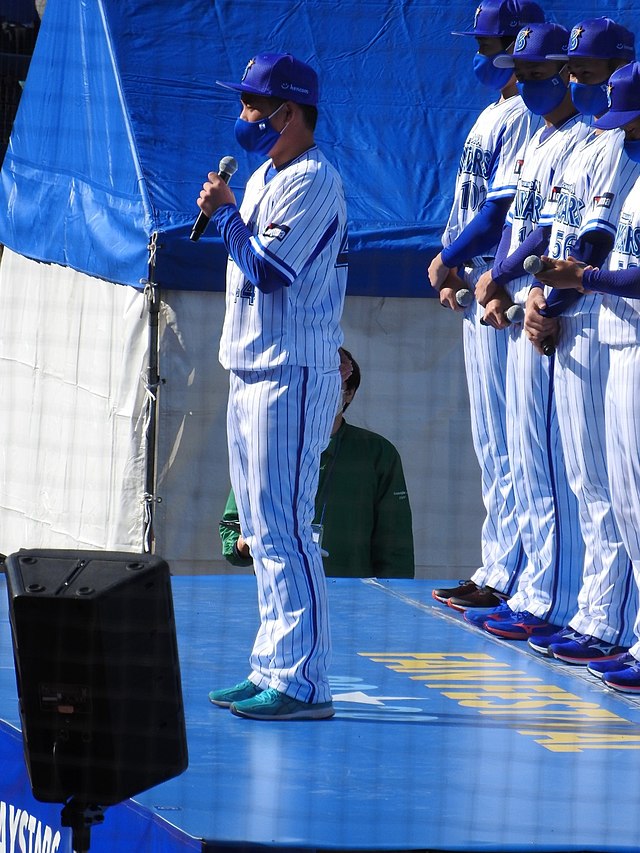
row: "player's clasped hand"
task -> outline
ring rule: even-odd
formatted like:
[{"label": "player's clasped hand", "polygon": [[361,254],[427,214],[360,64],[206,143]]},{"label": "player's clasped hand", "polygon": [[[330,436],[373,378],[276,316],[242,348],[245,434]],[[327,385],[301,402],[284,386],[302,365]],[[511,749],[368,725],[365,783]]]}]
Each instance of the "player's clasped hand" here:
[{"label": "player's clasped hand", "polygon": [[490,301],[497,297],[498,286],[492,277],[492,270],[488,270],[480,276],[475,286],[475,291],[476,299],[480,305],[486,308]]},{"label": "player's clasped hand", "polygon": [[540,312],[546,308],[544,293],[541,288],[533,288],[529,294],[526,305],[525,312],[524,328],[526,335],[539,353],[544,354],[542,346],[543,341],[556,340],[558,332],[558,321],[554,318],[544,317]]},{"label": "player's clasped hand", "polygon": [[486,302],[484,314],[482,320],[483,324],[492,326],[498,330],[503,329],[510,325],[509,321],[506,316],[506,311],[513,303],[508,293],[503,289],[496,286],[494,292],[493,297]]},{"label": "player's clasped hand", "polygon": [[547,256],[542,256],[541,259],[546,268],[539,272],[536,276],[537,279],[557,289],[575,289],[582,293],[586,292],[582,285],[582,280],[584,271],[593,269],[593,266],[586,266],[570,256],[565,260],[555,260]]},{"label": "player's clasped hand", "polygon": [[441,306],[457,312],[462,312],[466,309],[457,302],[456,295],[458,291],[467,287],[466,283],[457,274],[456,270],[451,270],[439,292],[439,297]]},{"label": "player's clasped hand", "polygon": [[206,215],[211,217],[214,211],[224,204],[236,204],[235,196],[227,184],[216,172],[210,172],[197,200],[197,204]]}]

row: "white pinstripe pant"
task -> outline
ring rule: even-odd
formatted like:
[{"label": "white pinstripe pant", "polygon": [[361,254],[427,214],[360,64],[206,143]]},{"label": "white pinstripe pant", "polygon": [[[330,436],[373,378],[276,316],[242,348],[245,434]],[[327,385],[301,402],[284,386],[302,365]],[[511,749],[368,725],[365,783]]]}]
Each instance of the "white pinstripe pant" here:
[{"label": "white pinstripe pant", "polygon": [[[466,376],[470,403],[471,431],[474,449],[481,469],[481,491],[486,514],[481,533],[481,547],[482,565],[471,577],[478,586],[489,586],[508,594],[513,591],[518,575],[524,564],[524,556],[515,508],[511,468],[508,460],[505,392],[508,331],[481,325],[480,321],[485,309],[474,301],[465,314],[463,322],[463,339]],[[465,278],[472,287],[484,269],[466,270]]]},{"label": "white pinstripe pant", "polygon": [[635,616],[635,596],[631,566],[611,505],[606,457],[605,418],[605,390],[609,368],[609,348],[600,344],[598,334],[598,311],[560,319],[561,333],[557,349],[555,379],[556,406],[569,485],[579,501],[580,524],[585,550],[581,589],[578,596],[578,609],[569,622],[570,627],[583,634],[594,636],[606,642],[629,646],[633,640],[633,624]]},{"label": "white pinstripe pant", "polygon": [[231,483],[236,497],[242,530],[252,554],[257,581],[260,625],[250,658],[251,670],[250,679],[260,688],[273,687],[304,702],[327,702],[331,699],[327,676],[330,654],[330,638],[325,578],[319,546],[313,542],[311,526],[319,475],[320,454],[328,443],[340,391],[339,370],[326,371],[308,367],[284,366],[264,371],[231,371],[227,423]]},{"label": "white pinstripe pant", "polygon": [[556,625],[566,625],[575,612],[582,571],[584,547],[579,527],[577,501],[568,484],[562,452],[554,396],[554,360],[538,354],[520,327],[516,326],[510,328],[508,352],[507,389],[509,457],[512,467],[521,535],[528,562],[519,579],[517,592],[508,602],[513,611],[527,611]]},{"label": "white pinstripe pant", "polygon": [[[638,404],[640,392],[640,345],[609,346],[610,364],[605,399],[606,443],[612,506],[627,551],[632,562],[635,581],[635,606],[638,607],[638,590],[640,586],[640,410]],[[634,630],[635,642],[629,650],[633,656],[640,660],[640,618],[637,609]]]}]

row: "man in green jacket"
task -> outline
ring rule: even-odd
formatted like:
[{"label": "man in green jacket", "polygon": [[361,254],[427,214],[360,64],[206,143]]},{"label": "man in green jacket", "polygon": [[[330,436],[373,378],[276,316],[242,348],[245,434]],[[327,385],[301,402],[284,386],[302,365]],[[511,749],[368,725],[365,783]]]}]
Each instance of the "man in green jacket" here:
[{"label": "man in green jacket", "polygon": [[[352,370],[343,383],[342,405],[334,421],[330,442],[321,457],[320,477],[315,505],[314,532],[322,549],[325,574],[331,577],[414,577],[414,554],[411,510],[400,456],[393,444],[379,434],[348,424],[342,416],[352,401],[360,383],[360,369],[350,352],[340,349],[342,366]],[[235,498],[231,491],[220,525],[223,555],[233,565],[246,567],[252,564],[249,550],[241,534]]]}]

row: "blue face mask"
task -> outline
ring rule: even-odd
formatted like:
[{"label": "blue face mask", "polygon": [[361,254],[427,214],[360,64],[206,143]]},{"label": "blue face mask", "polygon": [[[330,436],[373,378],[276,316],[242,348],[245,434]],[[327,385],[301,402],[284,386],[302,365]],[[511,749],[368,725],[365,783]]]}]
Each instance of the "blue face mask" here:
[{"label": "blue face mask", "polygon": [[514,73],[512,68],[498,68],[493,65],[493,61],[496,56],[507,55],[503,53],[500,53],[488,56],[476,53],[473,60],[473,69],[476,76],[481,84],[495,90],[500,90],[506,86]]},{"label": "blue face mask", "polygon": [[517,82],[517,88],[529,110],[536,115],[546,115],[559,106],[566,94],[567,87],[559,74],[544,80]]},{"label": "blue face mask", "polygon": [[234,130],[236,139],[240,146],[247,151],[263,155],[267,155],[279,139],[281,132],[275,130],[271,124],[270,120],[284,105],[284,101],[272,114],[257,121],[251,122],[239,117],[236,121]]},{"label": "blue face mask", "polygon": [[601,84],[583,84],[571,81],[570,85],[571,97],[574,105],[581,114],[591,116],[599,116],[606,112],[608,108],[608,102],[606,88],[606,82]]},{"label": "blue face mask", "polygon": [[631,160],[635,162],[640,163],[640,140],[629,140],[624,142],[624,150],[627,155]]}]

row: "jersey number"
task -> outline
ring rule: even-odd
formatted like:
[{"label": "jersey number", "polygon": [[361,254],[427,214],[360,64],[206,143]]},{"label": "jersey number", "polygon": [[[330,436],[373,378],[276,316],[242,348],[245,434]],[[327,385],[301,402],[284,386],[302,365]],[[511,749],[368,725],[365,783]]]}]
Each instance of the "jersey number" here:
[{"label": "jersey number", "polygon": [[241,288],[237,288],[235,296],[236,303],[239,298],[248,300],[249,305],[253,305],[255,296],[255,286],[250,282],[246,282]]},{"label": "jersey number", "polygon": [[486,188],[480,188],[470,181],[467,181],[460,186],[460,208],[463,210],[470,210],[474,211],[480,208],[484,203],[486,196]]}]

